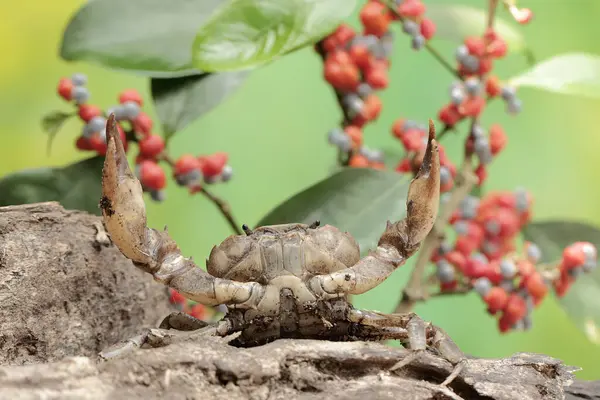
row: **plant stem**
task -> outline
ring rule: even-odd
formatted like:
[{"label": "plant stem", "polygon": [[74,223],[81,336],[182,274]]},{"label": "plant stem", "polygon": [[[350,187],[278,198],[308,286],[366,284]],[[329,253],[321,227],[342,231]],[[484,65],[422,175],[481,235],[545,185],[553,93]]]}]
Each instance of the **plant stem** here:
[{"label": "plant stem", "polygon": [[467,157],[456,179],[456,183],[448,201],[443,206],[431,231],[423,243],[417,259],[416,264],[410,275],[409,281],[403,291],[401,299],[395,310],[396,313],[409,313],[417,302],[426,300],[429,296],[426,289],[423,284],[425,271],[436,248],[438,248],[445,236],[445,229],[453,213],[459,206],[462,201],[471,191],[474,185],[477,181],[477,177],[474,175],[470,157]]},{"label": "plant stem", "polygon": [[[224,200],[216,196],[210,192],[205,189],[203,185],[190,186],[189,188],[191,194],[198,193],[202,194],[214,204],[215,204],[229,224],[233,232],[238,235],[242,235],[243,234],[239,225],[233,216],[230,205]],[[171,157],[164,151],[159,157],[160,160],[164,161],[172,167],[176,164]]]},{"label": "plant stem", "polygon": [[434,58],[447,70],[458,79],[463,80],[463,78],[453,66],[433,47],[428,43],[424,46]]},{"label": "plant stem", "polygon": [[488,16],[487,21],[487,26],[489,29],[493,29],[498,2],[498,0],[489,0]]},{"label": "plant stem", "polygon": [[219,209],[221,213],[227,220],[231,228],[238,236],[243,234],[239,225],[234,218],[231,211],[231,208],[227,202],[211,193],[212,192],[207,191],[205,187],[200,186],[198,192],[204,195],[208,199],[216,205]]}]

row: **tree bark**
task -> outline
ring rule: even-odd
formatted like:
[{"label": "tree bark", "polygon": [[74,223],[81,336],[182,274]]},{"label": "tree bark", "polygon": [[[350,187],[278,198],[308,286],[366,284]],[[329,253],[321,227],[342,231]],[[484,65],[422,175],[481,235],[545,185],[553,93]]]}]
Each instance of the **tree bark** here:
[{"label": "tree bark", "polygon": [[68,211],[55,202],[28,205],[0,207],[0,364],[24,364],[58,360],[64,357],[79,355],[92,356],[105,347],[138,332],[142,326],[154,326],[171,311],[165,287],[153,281],[151,277],[138,270],[111,244],[99,218],[80,211]]},{"label": "tree bark", "polygon": [[506,400],[553,399],[600,399],[600,382],[573,381],[573,368],[565,366],[558,360],[542,355],[520,353],[504,359],[469,359],[459,376],[446,389],[438,385],[452,372],[452,365],[427,352],[403,368],[392,372],[389,368],[409,354],[405,349],[388,347],[381,343],[280,340],[255,348],[237,348],[228,344],[228,338],[208,337],[190,333],[188,337],[159,348],[139,349],[109,361],[100,361],[96,354],[110,345],[143,332],[145,327],[155,327],[170,311],[165,288],[137,269],[110,243],[99,218],[82,212],[65,210],[55,202],[0,208],[0,364],[14,364],[0,366],[0,399],[204,399],[341,399],[346,400],[361,399],[464,399]]}]

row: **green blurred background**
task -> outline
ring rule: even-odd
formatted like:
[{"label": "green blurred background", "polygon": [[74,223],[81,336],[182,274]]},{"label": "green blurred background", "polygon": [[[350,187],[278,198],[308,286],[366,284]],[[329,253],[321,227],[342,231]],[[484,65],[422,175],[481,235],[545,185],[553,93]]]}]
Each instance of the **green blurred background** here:
[{"label": "green blurred background", "polygon": [[[321,62],[311,49],[305,49],[254,72],[245,85],[224,103],[177,135],[172,142],[172,154],[228,151],[236,177],[227,184],[216,187],[212,190],[229,201],[239,222],[253,224],[279,202],[328,175],[335,163],[335,150],[326,144],[326,132],[340,120],[340,114],[331,90],[322,80]],[[82,63],[66,63],[58,58],[58,49],[63,29],[71,16],[85,1],[56,0],[51,1],[1,2],[0,52],[3,56],[0,65],[0,175],[31,167],[64,165],[89,156],[75,150],[74,142],[81,129],[80,121],[70,120],[56,138],[50,157],[46,152],[46,137],[40,127],[40,117],[52,110],[70,111],[70,107],[55,94],[58,78],[77,72],[88,74],[93,103],[106,107],[116,104],[117,93],[124,88],[137,88],[149,99],[148,81],[143,78]],[[510,136],[508,149],[492,165],[487,189],[511,190],[518,186],[528,187],[536,198],[534,218],[567,217],[600,224],[600,191],[595,187],[600,178],[598,151],[600,144],[597,121],[600,102],[524,89],[519,94],[525,103],[523,113],[515,118],[505,115],[501,102],[492,103],[482,119],[485,124],[500,122]],[[483,303],[474,295],[435,300],[415,311],[444,328],[467,353],[485,357],[499,357],[522,351],[546,353],[584,369],[576,375],[583,379],[600,379],[600,347],[590,344],[550,296],[534,314],[534,329],[525,333],[498,334],[494,320],[485,313]],[[407,37],[398,36],[390,75],[392,79],[390,87],[382,93],[384,110],[378,122],[366,130],[367,146],[400,150],[400,145],[392,140],[388,129],[395,118],[406,117],[426,121],[446,102],[452,77],[427,52],[413,53]],[[564,52],[581,51],[600,54],[599,2],[595,0],[523,0],[521,4],[534,10],[536,19],[522,30],[539,60]],[[148,203],[149,223],[153,228],[169,224],[169,230],[187,255],[203,261],[213,246],[232,232],[212,204],[200,197],[192,197],[170,181],[165,204]],[[407,265],[378,288],[355,299],[358,306],[389,312],[393,309],[409,269]],[[497,64],[497,74],[505,79],[527,66],[522,56],[512,55]],[[443,140],[455,162],[459,161],[461,141],[449,135]],[[433,39],[432,45],[451,58],[456,44]],[[464,0],[463,4],[484,8],[485,0]],[[149,101],[145,111],[155,114]],[[508,20],[508,14],[501,11],[500,16]]]}]

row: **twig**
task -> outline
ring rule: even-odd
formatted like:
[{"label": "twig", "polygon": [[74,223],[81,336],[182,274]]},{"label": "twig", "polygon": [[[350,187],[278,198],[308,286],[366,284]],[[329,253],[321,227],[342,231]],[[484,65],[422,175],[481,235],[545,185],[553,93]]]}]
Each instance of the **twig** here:
[{"label": "twig", "polygon": [[198,192],[202,194],[208,199],[216,205],[219,209],[221,213],[227,220],[231,228],[238,236],[243,234],[241,230],[239,225],[234,218],[231,212],[231,209],[228,203],[210,192],[206,190],[205,186],[200,186],[196,192]]},{"label": "twig", "polygon": [[488,29],[493,29],[495,18],[498,2],[498,0],[489,0],[488,16],[487,21],[487,25]]},{"label": "twig", "polygon": [[[189,189],[191,194],[198,193],[204,194],[203,195],[217,206],[223,216],[227,221],[235,234],[239,235],[243,234],[241,230],[240,226],[236,221],[232,213],[231,208],[227,202],[208,191],[202,185],[190,186]],[[172,167],[176,164],[171,157],[167,153],[163,152],[159,157],[160,160],[164,161]]]}]

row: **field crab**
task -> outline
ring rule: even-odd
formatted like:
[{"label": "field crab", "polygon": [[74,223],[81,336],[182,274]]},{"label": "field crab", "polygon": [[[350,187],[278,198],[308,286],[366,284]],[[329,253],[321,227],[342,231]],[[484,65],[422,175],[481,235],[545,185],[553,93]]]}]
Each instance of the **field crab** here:
[{"label": "field crab", "polygon": [[[462,352],[442,330],[414,314],[386,314],[356,309],[347,300],[347,295],[367,292],[380,284],[418,250],[421,242],[431,230],[437,215],[440,194],[439,157],[434,127],[431,119],[427,149],[420,169],[410,184],[407,201],[407,216],[396,223],[388,222],[375,250],[361,259],[358,244],[350,234],[329,225],[292,223],[283,225],[263,226],[253,229],[244,226],[245,235],[232,235],[212,249],[204,271],[189,258],[185,258],[167,232],[148,228],[141,185],[130,169],[116,126],[115,118],[112,114],[107,121],[108,148],[103,168],[101,209],[105,226],[113,242],[137,267],[153,276],[155,280],[176,290],[188,298],[205,305],[226,305],[227,312],[221,321],[212,326],[181,313],[175,313],[165,319],[158,329],[122,343],[101,353],[101,358],[110,358],[146,344],[163,345],[168,331],[201,331],[211,335],[228,336],[238,332],[235,342],[242,346],[258,345],[280,338],[299,338],[333,340],[378,340],[397,339],[415,355],[427,350],[440,355],[455,366],[453,375],[458,374],[465,358]],[[408,364],[410,356],[401,361]]]}]

